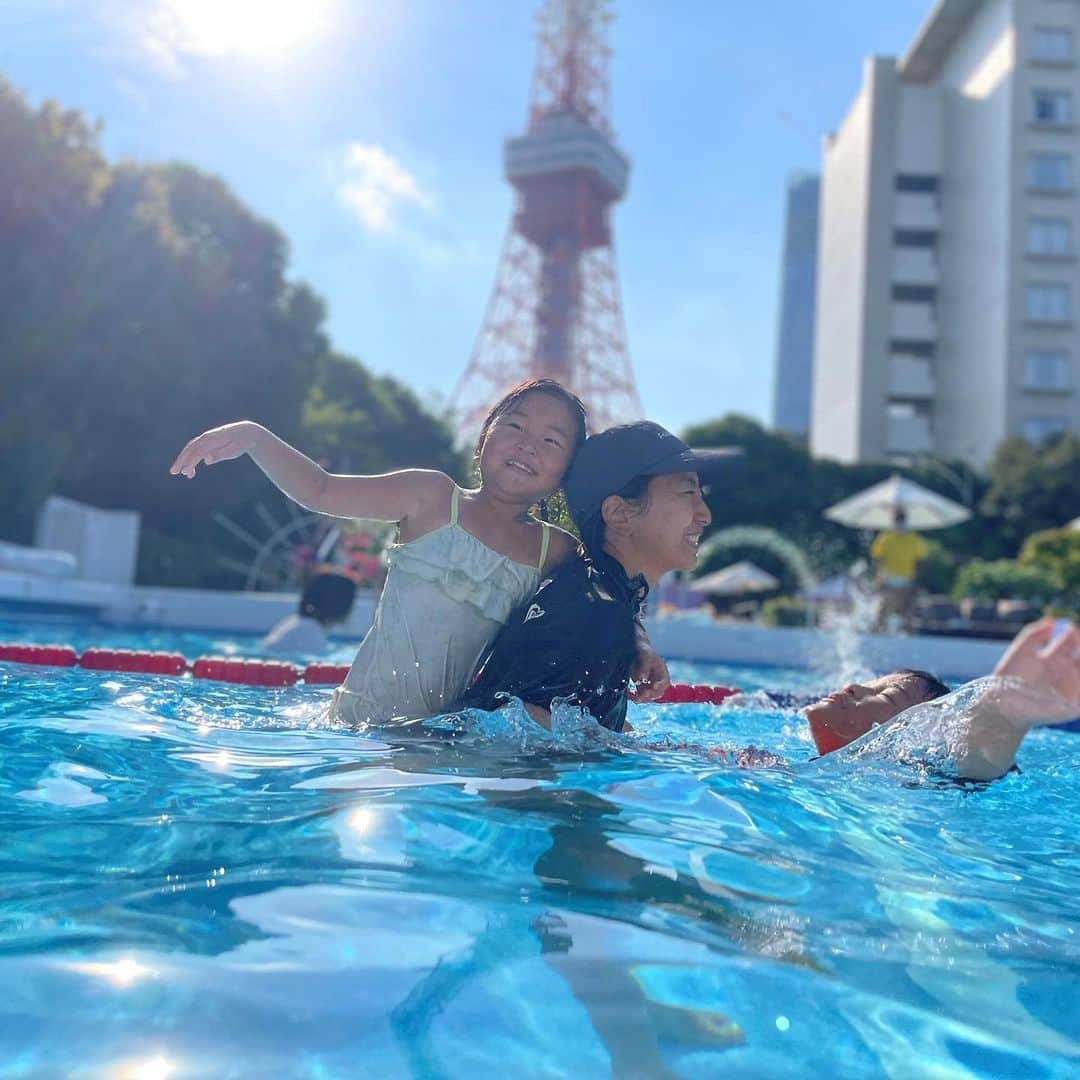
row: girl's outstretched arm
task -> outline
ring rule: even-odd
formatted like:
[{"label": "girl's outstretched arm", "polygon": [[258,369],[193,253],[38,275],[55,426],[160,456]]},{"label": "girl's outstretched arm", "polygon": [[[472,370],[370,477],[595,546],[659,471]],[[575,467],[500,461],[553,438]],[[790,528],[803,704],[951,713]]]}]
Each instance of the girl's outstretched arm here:
[{"label": "girl's outstretched arm", "polygon": [[434,500],[444,501],[452,481],[442,473],[429,470],[411,469],[375,476],[329,474],[319,465],[260,425],[250,421],[240,421],[210,430],[194,438],[184,447],[170,468],[172,474],[193,477],[199,464],[212,464],[236,458],[246,453],[283,493],[307,509],[335,516],[404,522]]}]

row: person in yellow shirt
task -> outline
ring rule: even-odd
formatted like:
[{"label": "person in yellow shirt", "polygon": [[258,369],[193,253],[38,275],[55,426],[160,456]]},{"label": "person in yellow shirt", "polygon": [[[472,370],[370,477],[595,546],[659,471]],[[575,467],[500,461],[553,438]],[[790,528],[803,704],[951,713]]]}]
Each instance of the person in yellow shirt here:
[{"label": "person in yellow shirt", "polygon": [[881,595],[877,621],[879,629],[890,628],[896,616],[902,628],[907,629],[910,610],[915,591],[915,582],[918,565],[928,555],[928,545],[920,535],[907,530],[906,513],[901,506],[894,511],[893,528],[878,534],[871,547],[870,554],[877,567],[877,574]]}]

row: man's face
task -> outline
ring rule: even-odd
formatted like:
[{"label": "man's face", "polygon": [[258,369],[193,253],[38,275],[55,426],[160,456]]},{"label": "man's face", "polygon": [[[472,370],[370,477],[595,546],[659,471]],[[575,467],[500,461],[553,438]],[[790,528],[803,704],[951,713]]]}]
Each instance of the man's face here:
[{"label": "man's face", "polygon": [[909,674],[895,673],[861,684],[851,684],[806,708],[805,714],[818,749],[823,753],[828,753],[860,737],[873,727],[890,721],[905,710],[928,699],[926,687],[920,677]]},{"label": "man's face", "polygon": [[648,488],[648,503],[645,510],[633,520],[633,532],[637,553],[641,557],[647,580],[654,581],[669,570],[693,570],[696,566],[701,535],[711,521],[711,514],[703,498],[697,473],[686,472],[657,475],[650,480]]}]

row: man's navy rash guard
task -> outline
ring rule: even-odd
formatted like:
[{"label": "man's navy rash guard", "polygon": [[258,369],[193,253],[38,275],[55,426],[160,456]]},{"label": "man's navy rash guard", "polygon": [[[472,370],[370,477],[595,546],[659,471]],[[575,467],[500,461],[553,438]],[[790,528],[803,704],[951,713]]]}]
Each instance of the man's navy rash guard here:
[{"label": "man's navy rash guard", "polygon": [[630,579],[619,562],[607,554],[595,559],[580,556],[570,559],[541,584],[536,594],[514,612],[479,665],[475,678],[457,706],[493,710],[504,704],[506,694],[549,710],[555,698],[585,709],[604,726],[618,732],[625,723],[628,684],[636,657],[635,623],[648,588],[642,576]]}]

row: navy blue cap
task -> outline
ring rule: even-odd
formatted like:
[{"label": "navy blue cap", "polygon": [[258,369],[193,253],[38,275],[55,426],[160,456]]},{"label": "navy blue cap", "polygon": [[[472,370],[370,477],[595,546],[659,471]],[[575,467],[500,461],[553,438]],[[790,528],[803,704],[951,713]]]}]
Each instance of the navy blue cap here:
[{"label": "navy blue cap", "polygon": [[605,498],[618,492],[636,477],[694,471],[704,480],[726,471],[741,454],[741,448],[694,449],[658,424],[648,421],[640,421],[611,428],[589,437],[578,451],[564,484],[568,508],[578,527],[600,509]]}]

